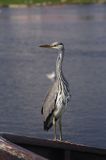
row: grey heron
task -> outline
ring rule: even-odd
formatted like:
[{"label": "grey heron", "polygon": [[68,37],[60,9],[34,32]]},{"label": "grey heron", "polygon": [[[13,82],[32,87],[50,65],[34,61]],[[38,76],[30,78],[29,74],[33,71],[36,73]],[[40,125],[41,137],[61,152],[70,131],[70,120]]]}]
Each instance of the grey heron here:
[{"label": "grey heron", "polygon": [[56,123],[58,120],[59,126],[60,136],[60,140],[62,140],[62,115],[65,110],[67,107],[68,102],[70,98],[70,94],[69,85],[65,78],[63,74],[62,65],[64,54],[64,47],[63,43],[55,42],[51,44],[41,45],[40,46],[40,47],[49,48],[57,49],[58,51],[58,55],[56,63],[56,70],[55,72],[56,76],[51,88],[50,89],[44,101],[41,111],[42,114],[44,119],[44,130],[48,131],[53,125],[54,127],[54,138],[56,141]]}]

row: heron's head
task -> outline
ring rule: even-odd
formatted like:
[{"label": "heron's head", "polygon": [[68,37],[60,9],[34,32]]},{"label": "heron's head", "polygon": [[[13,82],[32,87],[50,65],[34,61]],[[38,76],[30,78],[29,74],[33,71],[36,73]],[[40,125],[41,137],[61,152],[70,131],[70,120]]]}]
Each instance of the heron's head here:
[{"label": "heron's head", "polygon": [[57,42],[55,42],[51,44],[40,45],[40,47],[48,48],[52,48],[60,50],[63,50],[64,48],[64,47],[63,43]]}]

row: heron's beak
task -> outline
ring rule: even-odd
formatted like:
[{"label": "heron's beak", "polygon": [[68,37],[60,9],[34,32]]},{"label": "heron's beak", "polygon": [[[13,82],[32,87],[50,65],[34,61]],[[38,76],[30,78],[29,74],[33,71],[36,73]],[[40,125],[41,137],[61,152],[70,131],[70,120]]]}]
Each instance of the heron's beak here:
[{"label": "heron's beak", "polygon": [[38,47],[50,48],[51,48],[51,45],[45,44],[46,45],[41,45]]}]

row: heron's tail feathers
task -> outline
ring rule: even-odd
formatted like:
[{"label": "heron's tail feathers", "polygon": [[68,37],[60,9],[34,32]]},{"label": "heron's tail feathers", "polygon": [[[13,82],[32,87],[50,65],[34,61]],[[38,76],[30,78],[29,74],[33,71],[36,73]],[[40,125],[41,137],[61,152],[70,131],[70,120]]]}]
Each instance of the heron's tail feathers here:
[{"label": "heron's tail feathers", "polygon": [[49,115],[46,120],[45,122],[44,120],[44,130],[48,131],[52,126],[53,124],[53,116],[51,115]]},{"label": "heron's tail feathers", "polygon": [[48,125],[45,121],[44,124],[44,130],[48,131],[52,126],[53,124],[52,123],[48,123]]}]

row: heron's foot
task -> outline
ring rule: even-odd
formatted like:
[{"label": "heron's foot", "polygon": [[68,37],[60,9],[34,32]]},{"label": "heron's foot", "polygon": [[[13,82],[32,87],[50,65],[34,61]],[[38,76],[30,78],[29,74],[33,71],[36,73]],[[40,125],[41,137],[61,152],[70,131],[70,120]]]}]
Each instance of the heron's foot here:
[{"label": "heron's foot", "polygon": [[64,140],[62,139],[56,139],[56,141],[61,142]]},{"label": "heron's foot", "polygon": [[62,141],[63,140],[61,136],[59,140]]},{"label": "heron's foot", "polygon": [[53,141],[57,141],[57,139],[58,138],[54,137]]}]

